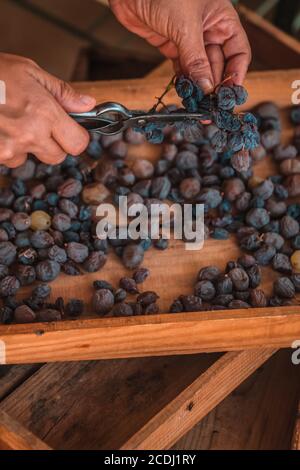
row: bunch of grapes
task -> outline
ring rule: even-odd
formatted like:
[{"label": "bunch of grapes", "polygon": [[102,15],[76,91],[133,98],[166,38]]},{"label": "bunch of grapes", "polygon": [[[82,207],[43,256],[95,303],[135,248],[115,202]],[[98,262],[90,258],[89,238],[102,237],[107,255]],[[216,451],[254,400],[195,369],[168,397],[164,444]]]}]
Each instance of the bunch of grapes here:
[{"label": "bunch of grapes", "polygon": [[[234,111],[235,107],[242,105],[247,102],[248,94],[245,88],[237,85],[227,87],[224,83],[220,85],[209,95],[205,95],[200,86],[188,78],[181,76],[172,82],[175,86],[177,94],[181,99],[183,108],[177,109],[172,108],[169,112],[170,116],[172,112],[197,113],[203,114],[205,120],[210,120],[214,124],[210,131],[209,142],[213,149],[219,153],[226,152],[231,158],[232,166],[239,171],[245,171],[249,168],[251,161],[249,157],[249,151],[257,147],[260,143],[260,136],[258,130],[258,123],[256,117],[249,112],[236,114]],[[182,134],[190,136],[189,141],[193,140],[196,142],[203,137],[203,123],[192,120],[188,120],[183,117],[182,121],[174,123],[170,122],[161,123],[150,123],[135,130],[145,133],[146,137],[149,142],[158,144],[163,142],[164,139],[165,129],[172,125],[176,127]],[[165,106],[162,111],[169,110]],[[158,103],[162,103],[161,97]],[[153,109],[157,110],[157,104]]]}]

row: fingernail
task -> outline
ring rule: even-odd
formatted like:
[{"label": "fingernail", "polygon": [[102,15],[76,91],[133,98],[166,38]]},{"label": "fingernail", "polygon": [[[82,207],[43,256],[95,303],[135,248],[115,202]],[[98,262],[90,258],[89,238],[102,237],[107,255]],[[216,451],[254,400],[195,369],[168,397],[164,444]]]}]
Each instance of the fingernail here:
[{"label": "fingernail", "polygon": [[95,101],[96,100],[92,97],[88,95],[80,95],[80,100],[83,104],[88,105],[93,105]]},{"label": "fingernail", "polygon": [[197,80],[197,82],[201,88],[205,93],[209,93],[213,91],[214,87],[212,81],[208,79],[199,79],[201,80]]}]

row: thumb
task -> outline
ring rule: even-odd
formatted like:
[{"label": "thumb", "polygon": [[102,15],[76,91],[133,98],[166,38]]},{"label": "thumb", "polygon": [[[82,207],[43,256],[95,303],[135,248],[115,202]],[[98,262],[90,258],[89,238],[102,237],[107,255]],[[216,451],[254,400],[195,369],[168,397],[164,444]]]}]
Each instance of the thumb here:
[{"label": "thumb", "polygon": [[213,91],[214,85],[212,70],[207,56],[202,34],[202,31],[196,33],[184,38],[178,48],[180,64],[182,70],[185,75],[190,76],[193,80],[197,82],[204,92],[207,94]]},{"label": "thumb", "polygon": [[35,70],[35,77],[40,84],[43,85],[67,112],[83,112],[91,110],[96,104],[96,99],[88,95],[82,94],[75,91],[73,87],[63,80],[59,79],[45,71],[39,68],[38,70]]}]

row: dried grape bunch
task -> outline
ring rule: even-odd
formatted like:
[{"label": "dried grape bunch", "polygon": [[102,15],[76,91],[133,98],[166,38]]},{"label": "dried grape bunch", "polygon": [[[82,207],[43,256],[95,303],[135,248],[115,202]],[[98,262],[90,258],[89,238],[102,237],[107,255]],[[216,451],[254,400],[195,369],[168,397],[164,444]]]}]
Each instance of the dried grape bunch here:
[{"label": "dried grape bunch", "polygon": [[[209,141],[213,148],[218,152],[228,151],[232,152],[232,156],[239,151],[239,157],[244,157],[249,162],[248,154],[249,150],[254,150],[260,144],[260,138],[257,127],[257,119],[252,113],[246,113],[234,114],[234,108],[247,102],[248,95],[247,91],[241,86],[226,86],[226,81],[217,87],[213,93],[209,95],[205,95],[200,87],[190,79],[183,76],[172,79],[165,91],[151,111],[156,111],[160,104],[163,106],[162,111],[171,115],[174,112],[202,113],[205,121],[209,120],[213,121],[216,126],[216,131],[211,137]],[[164,139],[164,128],[174,126],[184,136],[199,142],[202,138],[203,125],[200,122],[192,121],[183,120],[176,123],[169,122],[163,123],[149,123],[143,127],[137,128],[136,131],[144,133],[148,141],[152,143],[162,143]],[[164,105],[162,99],[170,90],[174,85],[178,96],[182,99],[183,108],[173,110]],[[245,167],[249,168],[250,164],[244,163],[241,170]]]}]

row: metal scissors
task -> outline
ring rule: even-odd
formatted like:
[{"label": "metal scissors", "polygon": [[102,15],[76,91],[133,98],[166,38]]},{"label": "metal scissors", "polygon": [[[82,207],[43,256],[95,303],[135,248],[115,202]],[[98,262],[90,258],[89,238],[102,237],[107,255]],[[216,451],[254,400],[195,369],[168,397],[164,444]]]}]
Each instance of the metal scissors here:
[{"label": "metal scissors", "polygon": [[202,113],[188,113],[184,111],[165,113],[154,111],[144,112],[146,111],[136,111],[130,110],[121,104],[113,102],[107,102],[98,105],[91,111],[83,113],[70,113],[70,116],[76,120],[81,125],[89,131],[105,135],[113,135],[123,131],[130,127],[137,128],[142,128],[151,123],[162,123],[171,124],[176,122],[191,121],[199,121],[209,119],[209,116]]}]

